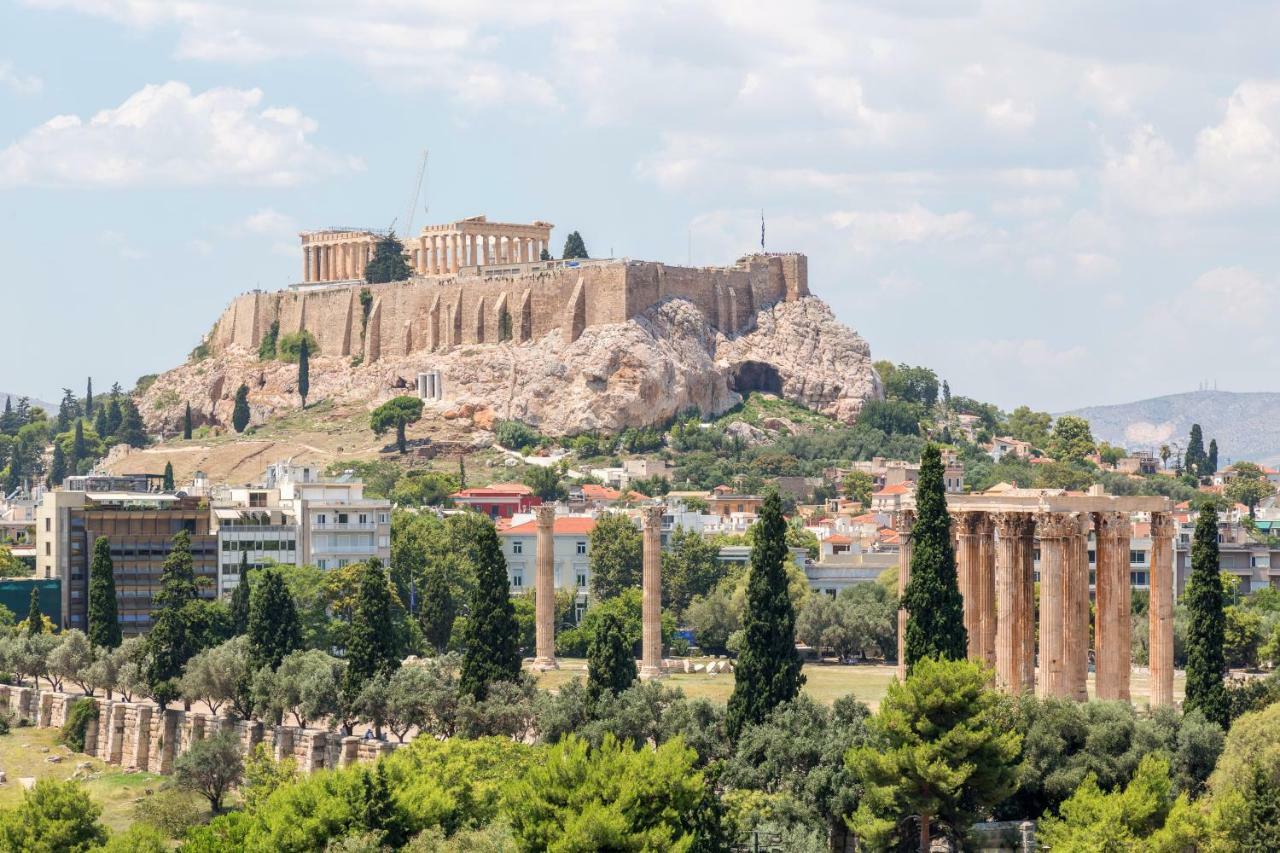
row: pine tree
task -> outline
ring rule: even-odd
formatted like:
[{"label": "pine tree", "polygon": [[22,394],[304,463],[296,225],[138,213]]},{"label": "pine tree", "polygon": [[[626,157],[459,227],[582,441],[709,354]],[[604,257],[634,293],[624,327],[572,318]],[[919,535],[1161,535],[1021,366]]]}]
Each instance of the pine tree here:
[{"label": "pine tree", "polygon": [[912,552],[910,564],[910,579],[903,598],[903,606],[908,612],[905,655],[908,668],[924,658],[963,660],[967,653],[967,636],[963,622],[963,600],[958,588],[955,557],[944,484],[944,474],[939,447],[931,444],[924,449],[916,487],[917,516],[912,532]]},{"label": "pine tree", "polygon": [[86,444],[83,429],[83,421],[77,419],[74,430],[71,463],[71,468],[78,472],[80,461],[87,456]]},{"label": "pine tree", "polygon": [[562,257],[564,259],[585,259],[589,257],[587,251],[584,241],[579,232],[575,230],[568,235],[565,242]]},{"label": "pine tree", "polygon": [[190,402],[186,402],[183,424],[182,436],[184,440],[190,440],[192,437],[192,412]]},{"label": "pine tree", "polygon": [[371,558],[366,562],[360,575],[357,601],[352,618],[347,649],[347,666],[344,678],[344,695],[350,703],[355,699],[368,681],[376,676],[388,677],[400,666],[400,657],[397,647],[395,626],[393,622],[391,588],[387,574],[378,558]]},{"label": "pine tree", "polygon": [[588,689],[593,697],[599,697],[607,693],[616,695],[627,689],[636,681],[638,674],[631,643],[628,638],[620,616],[615,611],[606,611],[596,623],[588,648]]},{"label": "pine tree", "polygon": [[175,491],[174,471],[171,461],[166,461],[162,477],[162,492],[171,493]]},{"label": "pine tree", "polygon": [[440,563],[436,562],[429,566],[424,579],[423,599],[418,615],[424,637],[431,647],[438,653],[444,653],[450,640],[457,609],[452,594],[448,578]]},{"label": "pine tree", "polygon": [[306,402],[309,392],[309,349],[307,340],[304,336],[300,342],[299,351],[297,386],[303,409],[306,409]]},{"label": "pine tree", "polygon": [[243,384],[237,389],[235,397],[232,418],[232,425],[237,433],[242,433],[249,423],[250,413],[248,402],[248,396],[249,390],[247,385]]},{"label": "pine tree", "polygon": [[48,481],[50,488],[57,488],[61,486],[63,481],[67,475],[67,464],[63,450],[60,442],[55,441],[54,443]]},{"label": "pine tree", "polygon": [[1188,472],[1197,477],[1204,476],[1207,458],[1204,446],[1202,430],[1200,424],[1192,424],[1187,448],[1184,458],[1184,463]]},{"label": "pine tree", "polygon": [[94,412],[93,386],[91,377],[88,377],[84,410],[84,414],[87,418],[93,416]]},{"label": "pine tree", "polygon": [[94,423],[95,431],[102,440],[107,440],[110,434],[108,422],[108,405],[98,405]]},{"label": "pine tree", "polygon": [[126,398],[121,404],[121,420],[117,435],[117,440],[135,448],[140,448],[145,446],[147,442],[147,437],[140,413],[136,404],[133,400]]},{"label": "pine tree", "polygon": [[122,422],[123,417],[121,407],[121,402],[117,394],[113,393],[107,407],[106,431],[103,435],[117,436]]},{"label": "pine tree", "polygon": [[505,559],[493,524],[486,520],[479,528],[473,547],[476,581],[472,594],[464,639],[465,649],[459,684],[461,691],[481,700],[485,698],[490,684],[496,681],[516,681],[520,675],[519,633],[509,589],[509,583]]},{"label": "pine tree", "polygon": [[1189,617],[1186,645],[1186,710],[1199,709],[1205,717],[1226,729],[1229,724],[1228,706],[1223,677],[1226,668],[1223,647],[1225,635],[1225,598],[1220,574],[1217,510],[1207,503],[1200,511],[1194,535],[1192,549],[1192,567],[1185,594]]},{"label": "pine tree", "polygon": [[28,636],[34,636],[43,632],[43,616],[40,605],[38,588],[33,586],[31,590],[29,601],[29,607],[26,622]]},{"label": "pine tree", "polygon": [[804,683],[800,659],[795,650],[795,612],[788,593],[787,563],[791,558],[786,541],[787,524],[783,516],[781,500],[776,490],[770,490],[761,506],[754,532],[746,607],[743,617],[744,644],[735,669],[735,686],[728,703],[726,726],[731,737],[736,739],[746,725],[763,721],[775,707],[794,698]]},{"label": "pine tree", "polygon": [[247,633],[250,607],[251,585],[249,579],[249,572],[248,551],[241,551],[241,557],[239,571],[240,580],[232,593],[229,606],[231,611],[232,629],[233,636],[239,636]]},{"label": "pine tree", "polygon": [[1211,439],[1209,446],[1207,458],[1207,467],[1206,474],[1210,476],[1217,473],[1218,467],[1218,445],[1215,439]]},{"label": "pine tree", "polygon": [[282,576],[278,569],[269,567],[261,570],[249,596],[249,610],[247,624],[247,634],[252,665],[255,670],[267,665],[274,671],[285,656],[301,647],[301,626],[295,605]]},{"label": "pine tree", "polygon": [[459,489],[467,489],[465,461],[465,457],[460,454],[458,458],[459,472]]},{"label": "pine tree", "polygon": [[376,836],[380,849],[401,849],[406,839],[407,830],[390,788],[384,764],[378,761],[374,766],[363,770],[361,781],[360,805],[357,817],[362,827]]},{"label": "pine tree", "polygon": [[408,280],[411,275],[411,271],[405,259],[403,245],[392,230],[375,245],[374,256],[367,264],[365,270],[366,283],[373,284]]},{"label": "pine tree", "polygon": [[80,417],[81,412],[79,403],[71,389],[64,388],[64,394],[59,406],[56,424],[58,433],[67,431],[74,420]]},{"label": "pine tree", "polygon": [[94,647],[112,649],[118,647],[122,640],[116,596],[113,561],[110,552],[110,543],[107,537],[101,535],[95,542],[90,574],[88,597],[88,639]]}]

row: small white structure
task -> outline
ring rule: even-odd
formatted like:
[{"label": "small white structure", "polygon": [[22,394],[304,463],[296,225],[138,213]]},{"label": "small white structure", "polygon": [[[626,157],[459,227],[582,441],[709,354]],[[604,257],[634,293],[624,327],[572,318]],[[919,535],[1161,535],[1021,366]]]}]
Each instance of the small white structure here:
[{"label": "small white structure", "polygon": [[419,397],[424,400],[443,400],[443,383],[440,371],[418,372],[417,380]]}]

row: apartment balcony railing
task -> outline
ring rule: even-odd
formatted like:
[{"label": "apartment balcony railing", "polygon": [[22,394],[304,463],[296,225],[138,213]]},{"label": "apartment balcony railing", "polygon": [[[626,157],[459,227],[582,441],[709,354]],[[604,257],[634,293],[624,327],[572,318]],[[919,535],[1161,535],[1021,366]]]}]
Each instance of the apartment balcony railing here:
[{"label": "apartment balcony railing", "polygon": [[371,532],[376,530],[377,525],[373,522],[314,522],[311,529],[318,531],[358,531]]}]

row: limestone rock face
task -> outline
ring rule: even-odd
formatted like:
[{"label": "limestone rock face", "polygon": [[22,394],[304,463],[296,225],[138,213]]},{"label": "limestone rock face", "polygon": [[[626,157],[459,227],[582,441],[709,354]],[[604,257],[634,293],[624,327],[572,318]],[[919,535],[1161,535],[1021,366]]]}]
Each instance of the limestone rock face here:
[{"label": "limestone rock face", "polygon": [[[760,309],[750,332],[729,337],[713,330],[693,303],[678,299],[665,300],[637,318],[623,323],[588,326],[576,340],[567,344],[559,331],[522,345],[507,343],[463,345],[444,352],[425,352],[353,366],[348,359],[320,354],[310,360],[310,400],[375,406],[398,394],[415,394],[418,372],[440,370],[445,399],[427,403],[425,416],[472,420],[477,427],[491,428],[495,419],[517,418],[553,436],[658,424],[689,407],[716,414],[735,405],[748,390],[766,390],[849,423],[855,418],[864,400],[880,394],[866,342],[836,320],[828,307],[813,296]],[[296,365],[258,360],[254,354],[233,350],[163,373],[147,391],[140,406],[149,428],[172,433],[180,428],[186,401],[191,403],[195,423],[229,424],[237,387],[248,385],[252,425],[297,409]]]}]

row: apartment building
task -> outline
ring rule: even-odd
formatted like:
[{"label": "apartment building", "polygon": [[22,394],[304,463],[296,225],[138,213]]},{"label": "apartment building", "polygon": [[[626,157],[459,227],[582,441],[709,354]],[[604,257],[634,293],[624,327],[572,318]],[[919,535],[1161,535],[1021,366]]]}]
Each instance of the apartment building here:
[{"label": "apartment building", "polygon": [[[586,608],[590,581],[590,535],[596,524],[596,519],[589,516],[556,516],[553,529],[555,589],[573,589],[577,595],[576,618],[580,619]],[[516,595],[531,591],[535,584],[538,547],[536,520],[527,520],[498,531],[507,565],[511,592]]]},{"label": "apartment building", "polygon": [[[271,465],[267,470],[262,489],[247,491],[248,498],[265,502],[273,498],[272,492],[278,492],[279,526],[287,526],[286,518],[292,518],[297,530],[294,549],[296,562],[330,570],[376,557],[386,564],[390,561],[391,505],[388,499],[364,498],[364,483],[349,472],[336,476],[323,476],[316,467],[281,462]],[[253,497],[255,491],[263,492],[260,498]],[[279,537],[278,533],[274,541],[279,549]]]}]

